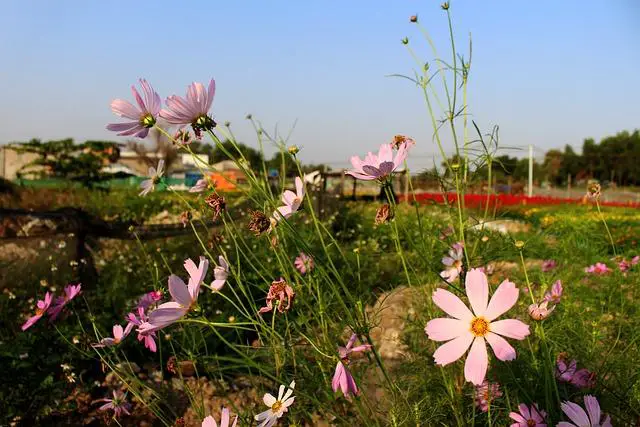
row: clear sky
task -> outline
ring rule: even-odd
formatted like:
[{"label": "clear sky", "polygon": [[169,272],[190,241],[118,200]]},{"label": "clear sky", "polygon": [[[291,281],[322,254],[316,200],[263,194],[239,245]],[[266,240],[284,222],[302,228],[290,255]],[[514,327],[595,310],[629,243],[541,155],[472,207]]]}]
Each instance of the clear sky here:
[{"label": "clear sky", "polygon": [[[359,1],[49,1],[18,0],[4,2],[0,19],[0,143],[37,138],[119,139],[103,127],[118,119],[110,113],[109,102],[116,97],[130,99],[129,86],[145,76],[163,98],[172,94],[183,95],[188,83],[215,78],[218,85],[212,113],[219,123],[229,120],[239,140],[255,146],[255,137],[244,116],[250,112],[268,128],[285,132],[298,120],[290,142],[303,146],[301,157],[304,162],[328,162],[336,167],[345,166],[350,155],[373,150],[399,132],[413,136],[419,142],[412,154],[413,169],[430,166],[436,149],[431,139],[432,130],[420,91],[407,80],[385,77],[394,73],[411,74],[415,64],[400,41],[404,37],[430,61],[426,44],[408,18],[416,12],[444,53],[447,41],[446,17],[436,1],[363,0]],[[562,0],[546,1],[482,0],[453,0],[451,9],[458,40],[464,42],[470,31],[473,39],[473,59],[469,90],[471,115],[484,131],[499,123],[503,146],[535,145],[538,157],[544,149],[570,144],[580,147],[585,136],[598,139],[621,130],[640,127],[640,0]]]}]

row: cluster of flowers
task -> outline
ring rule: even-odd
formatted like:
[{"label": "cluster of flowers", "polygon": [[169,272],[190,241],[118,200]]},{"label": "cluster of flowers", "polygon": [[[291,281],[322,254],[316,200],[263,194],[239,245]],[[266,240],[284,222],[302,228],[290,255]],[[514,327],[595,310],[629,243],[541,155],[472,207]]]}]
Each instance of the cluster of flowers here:
[{"label": "cluster of flowers", "polygon": [[37,301],[37,307],[34,315],[29,318],[20,328],[24,331],[31,327],[41,318],[47,313],[49,316],[50,322],[54,322],[61,313],[66,305],[73,299],[81,293],[81,284],[70,284],[64,287],[64,295],[56,297],[54,302],[55,295],[50,292],[46,292],[44,299]]},{"label": "cluster of flowers", "polygon": [[[626,258],[618,259],[617,264],[618,268],[620,272],[625,273],[629,271],[632,267],[640,263],[640,256],[635,256],[628,260]],[[597,263],[587,267],[584,269],[585,273],[597,275],[604,275],[613,271],[605,264],[601,262],[597,262]]]}]

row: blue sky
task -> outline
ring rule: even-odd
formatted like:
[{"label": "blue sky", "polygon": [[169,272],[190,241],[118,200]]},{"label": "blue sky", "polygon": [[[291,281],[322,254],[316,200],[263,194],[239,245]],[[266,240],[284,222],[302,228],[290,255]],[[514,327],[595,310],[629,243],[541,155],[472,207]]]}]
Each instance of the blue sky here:
[{"label": "blue sky", "polygon": [[[0,84],[1,142],[38,138],[119,139],[104,129],[106,123],[119,120],[110,112],[109,103],[115,97],[130,99],[129,87],[140,77],[147,78],[163,98],[172,94],[183,94],[188,83],[216,78],[217,90],[213,113],[219,123],[229,120],[239,140],[255,146],[255,137],[244,116],[250,112],[272,131],[276,124],[284,133],[298,120],[290,142],[303,146],[302,161],[345,166],[350,154],[365,154],[398,133],[410,134],[419,142],[412,154],[414,170],[431,165],[436,148],[431,139],[432,130],[419,89],[404,80],[385,76],[395,73],[411,74],[415,64],[400,41],[405,35],[426,60],[432,60],[425,42],[407,18],[416,12],[444,54],[447,41],[446,17],[436,1],[206,1],[197,2],[53,1],[7,1],[0,17]],[[570,144],[579,147],[586,136],[598,139],[621,130],[640,127],[640,85],[636,79],[640,71],[640,3],[635,0],[564,0],[560,1],[454,0],[451,9],[457,36],[462,48],[469,32],[473,39],[473,62],[469,91],[471,116],[484,131],[500,124],[502,145],[511,146],[535,145],[537,156],[545,149]]]}]

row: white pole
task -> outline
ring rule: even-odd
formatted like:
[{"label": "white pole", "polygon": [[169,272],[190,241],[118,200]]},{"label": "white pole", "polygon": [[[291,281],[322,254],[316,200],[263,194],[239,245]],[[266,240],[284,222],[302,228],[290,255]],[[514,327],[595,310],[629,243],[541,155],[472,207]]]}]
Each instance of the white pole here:
[{"label": "white pole", "polygon": [[529,144],[529,159],[528,190],[528,197],[532,197],[533,193],[533,146]]}]

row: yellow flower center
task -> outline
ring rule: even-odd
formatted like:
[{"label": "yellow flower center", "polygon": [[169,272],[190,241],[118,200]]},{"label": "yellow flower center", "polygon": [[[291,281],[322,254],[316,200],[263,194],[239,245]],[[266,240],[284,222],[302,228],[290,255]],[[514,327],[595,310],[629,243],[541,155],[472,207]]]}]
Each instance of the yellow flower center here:
[{"label": "yellow flower center", "polygon": [[38,308],[36,308],[35,313],[35,314],[40,316],[44,314],[45,310]]},{"label": "yellow flower center", "polygon": [[527,421],[527,426],[530,427],[535,427],[536,425],[536,421],[532,420],[534,419],[530,419],[528,420]]},{"label": "yellow flower center", "polygon": [[482,337],[486,335],[489,331],[489,322],[482,317],[475,317],[472,321],[470,331],[477,337]]},{"label": "yellow flower center", "polygon": [[271,408],[274,413],[277,413],[282,408],[283,404],[281,401],[277,400],[272,406]]}]

